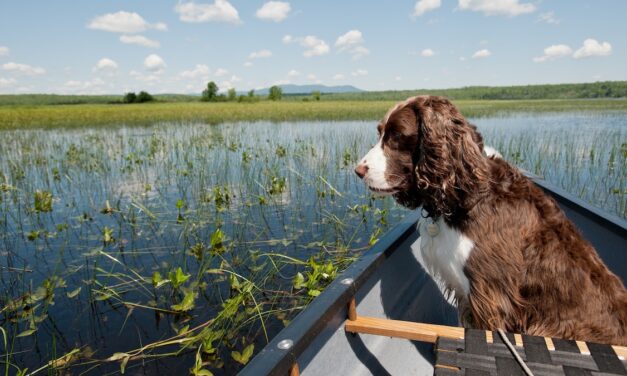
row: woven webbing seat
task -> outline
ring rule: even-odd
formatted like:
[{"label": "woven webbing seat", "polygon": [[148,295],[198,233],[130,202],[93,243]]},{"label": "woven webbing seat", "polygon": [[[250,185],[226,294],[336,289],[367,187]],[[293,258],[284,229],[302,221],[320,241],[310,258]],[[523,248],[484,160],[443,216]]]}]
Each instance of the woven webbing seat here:
[{"label": "woven webbing seat", "polygon": [[[619,358],[612,346],[592,343],[585,343],[559,339],[548,339],[532,336],[507,334],[509,341],[513,344],[516,351],[534,375],[538,376],[545,375],[627,375],[627,362]],[[465,329],[463,339],[439,337],[436,343],[436,365],[434,374],[438,376],[459,375],[525,375],[524,370],[495,331],[489,339],[485,331],[479,330]]]},{"label": "woven webbing seat", "polygon": [[[458,375],[525,375],[528,371],[535,376],[550,375],[565,375],[569,376],[590,375],[598,376],[627,375],[627,347],[523,335],[470,329],[432,324],[387,319],[357,315],[355,297],[349,301],[347,312],[348,318],[344,324],[346,332],[391,337],[431,343],[435,343],[436,361],[434,374],[439,376]],[[507,345],[501,338],[501,333],[507,340]],[[518,360],[512,353],[517,353]]]}]

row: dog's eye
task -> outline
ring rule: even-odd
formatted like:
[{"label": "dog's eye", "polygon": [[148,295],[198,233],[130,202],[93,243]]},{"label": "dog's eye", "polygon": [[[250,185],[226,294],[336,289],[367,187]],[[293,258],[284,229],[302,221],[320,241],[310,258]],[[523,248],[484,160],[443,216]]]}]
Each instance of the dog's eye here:
[{"label": "dog's eye", "polygon": [[392,130],[388,132],[386,132],[386,134],[388,137],[389,138],[396,141],[400,139],[401,135],[399,132]]}]

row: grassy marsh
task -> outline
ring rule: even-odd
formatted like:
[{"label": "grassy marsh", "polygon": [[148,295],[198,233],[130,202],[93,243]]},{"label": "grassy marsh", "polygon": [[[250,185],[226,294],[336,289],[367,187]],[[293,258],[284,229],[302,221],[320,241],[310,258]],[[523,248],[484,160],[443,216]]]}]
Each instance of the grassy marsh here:
[{"label": "grassy marsh", "polygon": [[[59,105],[49,106],[24,106],[20,105],[0,106],[0,130],[7,129],[57,128],[59,127],[80,128],[85,126],[122,125],[148,125],[160,122],[199,122],[213,124],[228,122],[255,121],[304,121],[313,120],[330,121],[353,120],[378,120],[396,101],[324,101],[304,101],[264,101],[253,103],[205,103],[195,102],[134,104],[130,105],[104,104]],[[580,99],[566,100],[459,100],[454,102],[466,117],[483,117],[515,112],[561,112],[584,111],[627,111],[627,99],[610,99],[602,100]]]}]

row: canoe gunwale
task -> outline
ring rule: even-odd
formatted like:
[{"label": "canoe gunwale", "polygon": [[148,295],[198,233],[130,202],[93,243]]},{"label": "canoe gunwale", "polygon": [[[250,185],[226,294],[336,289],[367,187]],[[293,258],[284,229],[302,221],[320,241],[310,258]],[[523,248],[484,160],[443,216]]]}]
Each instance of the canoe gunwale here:
[{"label": "canoe gunwale", "polygon": [[600,224],[627,239],[627,220],[623,219],[619,217],[604,211],[561,189],[547,182],[541,178],[534,175],[526,175],[539,187],[546,193],[553,197],[558,203],[592,219],[597,223]]},{"label": "canoe gunwale", "polygon": [[[412,211],[390,230],[374,245],[354,262],[299,314],[293,319],[291,323],[269,342],[261,352],[253,358],[249,364],[238,374],[243,375],[267,375],[282,374],[287,375],[292,365],[321,331],[325,328],[329,319],[341,310],[345,309],[350,301],[373,273],[398,247],[408,237],[415,231],[415,226],[420,218],[420,211]],[[277,344],[284,340],[290,340],[294,342],[290,350],[280,350]],[[354,281],[348,285],[341,282],[349,277]]]}]

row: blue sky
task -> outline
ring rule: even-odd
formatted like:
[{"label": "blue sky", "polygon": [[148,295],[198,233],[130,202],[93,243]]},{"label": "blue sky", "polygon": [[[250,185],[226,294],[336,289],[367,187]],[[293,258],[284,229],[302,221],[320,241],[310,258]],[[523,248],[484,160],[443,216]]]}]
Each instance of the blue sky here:
[{"label": "blue sky", "polygon": [[222,90],[231,87],[244,90],[284,83],[302,84],[352,85],[369,90],[444,88],[474,85],[506,85],[627,80],[627,0],[543,0],[514,0],[310,1],[204,0],[194,1],[42,1],[3,1],[0,5],[0,93],[117,94],[128,91],[147,90],[152,93],[199,93],[210,79],[216,81]]}]

